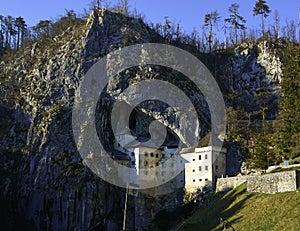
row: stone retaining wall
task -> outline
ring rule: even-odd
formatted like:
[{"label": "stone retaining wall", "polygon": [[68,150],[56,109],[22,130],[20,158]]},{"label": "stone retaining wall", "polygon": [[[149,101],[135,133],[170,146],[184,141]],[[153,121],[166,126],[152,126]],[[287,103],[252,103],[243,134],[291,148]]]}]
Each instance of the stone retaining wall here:
[{"label": "stone retaining wall", "polygon": [[245,182],[247,182],[247,191],[252,192],[268,193],[273,194],[279,192],[285,192],[298,190],[296,189],[300,187],[300,171],[288,171],[276,173],[257,176],[244,176],[238,177],[222,178],[218,178],[216,186],[216,191],[227,191],[236,187],[240,185]]},{"label": "stone retaining wall", "polygon": [[221,178],[217,179],[216,188],[216,190],[217,192],[222,191],[227,191],[235,188],[243,183],[248,181],[248,178],[252,177],[250,176],[239,176],[241,177],[237,177]]},{"label": "stone retaining wall", "polygon": [[281,172],[272,174],[270,174],[259,176],[255,176],[248,179],[247,187],[247,191],[252,192],[268,193],[273,194],[279,192],[284,192],[293,191],[297,190],[297,189],[299,185],[299,172],[295,171],[289,171],[285,172]]}]

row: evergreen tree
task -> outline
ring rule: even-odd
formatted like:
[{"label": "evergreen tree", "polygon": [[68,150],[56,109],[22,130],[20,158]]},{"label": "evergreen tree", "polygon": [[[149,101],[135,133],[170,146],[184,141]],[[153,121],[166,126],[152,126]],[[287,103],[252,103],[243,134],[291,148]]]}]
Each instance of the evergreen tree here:
[{"label": "evergreen tree", "polygon": [[231,5],[228,10],[231,13],[228,19],[227,17],[224,21],[229,23],[233,26],[234,32],[234,43],[237,44],[237,30],[239,29],[244,30],[246,29],[245,22],[246,24],[246,20],[240,15],[239,16],[238,8],[239,10],[239,5],[236,3],[235,3]]},{"label": "evergreen tree", "polygon": [[213,32],[214,28],[217,26],[217,22],[220,20],[220,16],[218,12],[216,11],[213,12],[205,15],[204,22],[204,27],[209,27],[209,33],[208,37],[209,49],[210,53],[212,50],[212,45],[214,41]]},{"label": "evergreen tree", "polygon": [[254,16],[261,15],[262,25],[261,23],[262,27],[262,35],[264,38],[265,28],[264,23],[265,25],[264,19],[270,15],[268,14],[272,11],[268,8],[270,7],[267,5],[265,0],[258,0],[255,4],[255,6],[253,10],[253,14]]},{"label": "evergreen tree", "polygon": [[15,26],[17,29],[17,48],[20,48],[24,38],[25,31],[27,27],[26,23],[24,19],[25,18],[19,17],[17,18],[16,18],[15,22]]},{"label": "evergreen tree", "polygon": [[279,104],[280,108],[280,112],[278,120],[280,122],[280,126],[279,130],[277,134],[277,139],[276,147],[279,154],[285,157],[292,158],[300,156],[300,99],[300,48],[296,45],[290,44],[288,48],[283,53],[283,61],[284,65],[282,82],[280,83],[281,87],[280,92],[280,99]]}]

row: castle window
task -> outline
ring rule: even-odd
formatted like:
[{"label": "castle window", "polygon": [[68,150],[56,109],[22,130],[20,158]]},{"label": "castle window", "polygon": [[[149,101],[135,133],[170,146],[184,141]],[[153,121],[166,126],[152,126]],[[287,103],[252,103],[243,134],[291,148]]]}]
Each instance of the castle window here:
[{"label": "castle window", "polygon": [[205,154],[205,159],[207,159],[207,154]]},{"label": "castle window", "polygon": [[216,165],[216,170],[218,170],[218,165]]},{"label": "castle window", "polygon": [[150,156],[153,157],[154,157],[154,153],[150,153]]},{"label": "castle window", "polygon": [[134,152],[131,152],[131,156],[134,156]]},{"label": "castle window", "polygon": [[192,160],[195,161],[195,159]]},{"label": "castle window", "polygon": [[183,183],[183,180],[180,180],[181,183]]},{"label": "castle window", "polygon": [[202,179],[199,179],[199,181],[202,181]]},{"label": "castle window", "polygon": [[162,158],[165,158],[165,154],[162,154]]},{"label": "castle window", "polygon": [[193,169],[193,172],[195,172],[195,169]]},{"label": "castle window", "polygon": [[156,154],[156,158],[159,158],[159,154]]},{"label": "castle window", "polygon": [[205,166],[205,170],[207,171],[208,170],[208,166]]},{"label": "castle window", "polygon": [[199,167],[199,171],[202,171],[202,167],[200,165]]},{"label": "castle window", "polygon": [[133,164],[131,165],[135,165],[135,161],[130,162]]},{"label": "castle window", "polygon": [[208,181],[208,179],[205,179],[205,181]]},{"label": "castle window", "polygon": [[158,163],[157,161],[156,166],[159,166],[159,162]]},{"label": "castle window", "polygon": [[146,153],[145,151],[145,157],[149,156],[148,155],[147,151]]},{"label": "castle window", "polygon": [[195,182],[195,179],[193,179],[193,182]]},{"label": "castle window", "polygon": [[175,155],[171,153],[171,157],[173,157]]},{"label": "castle window", "polygon": [[201,160],[201,155],[199,155],[199,160]]}]

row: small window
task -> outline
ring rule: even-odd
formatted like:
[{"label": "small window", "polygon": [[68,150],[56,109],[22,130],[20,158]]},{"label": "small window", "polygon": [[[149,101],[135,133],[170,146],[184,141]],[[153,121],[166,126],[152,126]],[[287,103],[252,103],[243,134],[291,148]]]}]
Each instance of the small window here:
[{"label": "small window", "polygon": [[171,157],[173,157],[175,155],[171,153]]},{"label": "small window", "polygon": [[207,154],[205,154],[205,159],[207,159]]},{"label": "small window", "polygon": [[200,165],[199,167],[199,171],[202,171],[202,167]]},{"label": "small window", "polygon": [[205,179],[205,181],[208,181],[208,179]]},{"label": "small window", "polygon": [[131,165],[135,165],[135,161],[130,162],[133,164]]},{"label": "small window", "polygon": [[195,159],[192,160],[195,161]]},{"label": "small window", "polygon": [[123,161],[121,164],[122,165],[124,165]]},{"label": "small window", "polygon": [[173,184],[174,182],[173,181],[169,182]]},{"label": "small window", "polygon": [[216,165],[216,170],[218,170],[218,165]]},{"label": "small window", "polygon": [[145,151],[145,157],[149,156],[148,155],[147,151],[146,153]]},{"label": "small window", "polygon": [[131,152],[131,156],[134,156],[134,152]]},{"label": "small window", "polygon": [[159,162],[158,163],[157,161],[156,166],[159,166]]},{"label": "small window", "polygon": [[154,153],[150,153],[150,156],[153,157],[154,157]]},{"label": "small window", "polygon": [[193,169],[193,172],[195,172],[195,169]]},{"label": "small window", "polygon": [[165,158],[165,154],[162,154],[162,158]]},{"label": "small window", "polygon": [[202,179],[199,179],[199,181],[202,181]]},{"label": "small window", "polygon": [[205,166],[205,170],[207,171],[208,170],[208,166]]},{"label": "small window", "polygon": [[193,179],[193,182],[195,182],[195,179]]},{"label": "small window", "polygon": [[183,183],[183,180],[180,180],[181,183]]},{"label": "small window", "polygon": [[159,154],[156,154],[156,158],[159,158]]},{"label": "small window", "polygon": [[201,155],[199,155],[199,160],[201,160]]},{"label": "small window", "polygon": [[148,161],[144,161],[144,166],[148,166]]}]

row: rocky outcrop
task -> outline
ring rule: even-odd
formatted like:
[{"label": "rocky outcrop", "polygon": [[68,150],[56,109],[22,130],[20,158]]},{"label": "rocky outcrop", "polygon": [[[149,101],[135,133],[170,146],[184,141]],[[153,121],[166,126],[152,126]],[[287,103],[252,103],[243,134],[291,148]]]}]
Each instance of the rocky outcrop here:
[{"label": "rocky outcrop", "polygon": [[[102,9],[93,11],[84,26],[70,27],[59,36],[38,41],[13,57],[0,62],[1,78],[0,83],[1,109],[10,119],[1,120],[0,163],[1,174],[0,183],[0,199],[9,202],[14,206],[4,206],[13,216],[9,215],[12,223],[20,216],[31,222],[38,230],[85,230],[89,229],[110,230],[120,230],[122,210],[124,203],[124,191],[99,179],[83,164],[73,139],[71,119],[74,94],[82,78],[92,65],[109,52],[122,47],[138,43],[163,42],[162,38],[148,27],[140,20]],[[239,92],[246,110],[256,110],[260,107],[253,100],[263,87],[268,92],[265,103],[270,103],[270,118],[276,107],[276,81],[280,80],[281,66],[280,61],[266,45],[248,45],[232,54],[221,55],[222,62],[216,78],[226,94]],[[143,229],[160,209],[174,207],[182,201],[183,193],[179,191],[171,195],[151,198],[141,193],[140,198],[129,198],[128,227]],[[147,137],[149,122],[154,119],[160,119],[170,128],[175,127],[176,117],[171,109],[160,103],[152,102],[135,109],[136,121],[133,129],[138,135]],[[105,99],[99,101],[100,115],[100,126],[104,131],[109,123],[110,111],[115,97],[131,83],[144,78],[152,78],[154,72],[149,71],[146,76],[135,74],[120,74],[110,81]],[[161,77],[177,85],[192,99],[201,122],[201,136],[209,130],[210,124],[209,110],[202,94],[195,91],[194,86],[186,81],[182,75],[160,68]],[[107,144],[108,149],[112,147],[113,136],[110,132],[100,135]],[[229,97],[225,96],[230,103]]]}]

